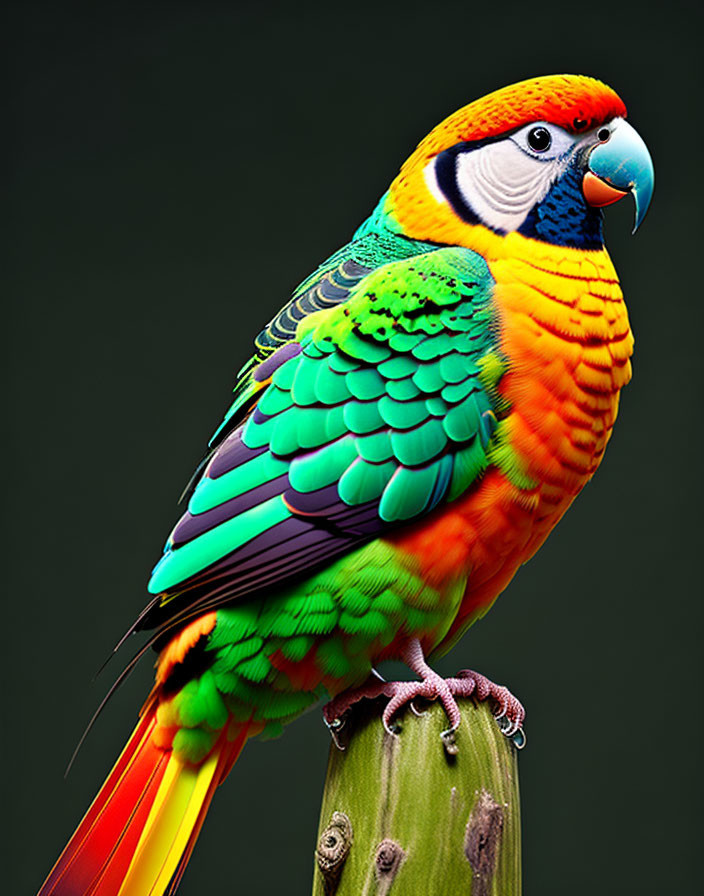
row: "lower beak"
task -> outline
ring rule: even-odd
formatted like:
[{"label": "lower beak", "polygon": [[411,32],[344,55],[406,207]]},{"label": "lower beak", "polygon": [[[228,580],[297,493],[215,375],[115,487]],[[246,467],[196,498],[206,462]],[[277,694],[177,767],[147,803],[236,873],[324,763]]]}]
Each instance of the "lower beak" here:
[{"label": "lower beak", "polygon": [[636,209],[634,231],[640,226],[650,204],[654,187],[654,168],[649,152],[644,142],[632,126],[622,119],[615,123],[608,140],[596,145],[589,154],[588,167],[583,179],[582,188],[586,201],[592,206],[601,207],[611,204],[629,193],[633,193]]},{"label": "lower beak", "polygon": [[583,193],[587,201],[591,206],[598,207],[603,207],[614,203],[628,194],[628,190],[621,190],[612,186],[605,180],[598,177],[591,171],[587,171],[584,176],[582,184]]}]

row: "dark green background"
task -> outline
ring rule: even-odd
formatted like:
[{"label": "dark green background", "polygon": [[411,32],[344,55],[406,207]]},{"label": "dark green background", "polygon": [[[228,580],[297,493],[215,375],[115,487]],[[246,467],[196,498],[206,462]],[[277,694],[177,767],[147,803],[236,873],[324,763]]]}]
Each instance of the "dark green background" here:
[{"label": "dark green background", "polygon": [[[148,661],[100,719],[67,782],[61,776],[78,736],[120,662],[92,686],[91,675],[145,601],[144,581],[177,514],[175,501],[227,403],[234,372],[248,355],[251,338],[311,268],[350,237],[418,140],[447,113],[494,88],[534,74],[567,71],[597,75],[618,89],[655,159],[658,181],[653,207],[640,233],[630,239],[631,207],[608,211],[608,243],[624,287],[637,340],[633,379],[603,468],[549,541],[485,619],[440,666],[446,672],[469,665],[509,684],[527,705],[529,746],[521,756],[526,895],[695,893],[700,862],[701,604],[698,564],[702,552],[701,23],[696,4],[571,3],[530,3],[339,4],[248,8],[212,3],[129,6],[16,5],[5,33],[10,52],[13,103],[4,140],[11,147],[9,269],[13,279],[5,312],[11,458],[5,467],[6,608],[3,620],[3,778],[9,792],[3,813],[10,826],[3,891],[30,894],[39,886],[120,749],[151,679]],[[279,741],[251,745],[217,798],[183,884],[183,893],[307,894],[328,739],[317,711],[296,722]]]}]

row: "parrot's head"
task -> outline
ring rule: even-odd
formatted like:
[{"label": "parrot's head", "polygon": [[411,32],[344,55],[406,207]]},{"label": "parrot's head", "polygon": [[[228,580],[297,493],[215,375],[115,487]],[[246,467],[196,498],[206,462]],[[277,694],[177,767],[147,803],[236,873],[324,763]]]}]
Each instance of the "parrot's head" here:
[{"label": "parrot's head", "polygon": [[643,220],[652,196],[654,181],[653,165],[645,143],[625,119],[626,109],[618,94],[600,81],[584,76],[561,75],[539,77],[503,88],[458,110],[429,133],[407,161],[384,199],[384,213],[402,233],[417,239],[475,247],[481,230],[501,237],[514,233],[547,243],[583,249],[602,248],[602,208],[631,193],[635,200],[635,230]]}]

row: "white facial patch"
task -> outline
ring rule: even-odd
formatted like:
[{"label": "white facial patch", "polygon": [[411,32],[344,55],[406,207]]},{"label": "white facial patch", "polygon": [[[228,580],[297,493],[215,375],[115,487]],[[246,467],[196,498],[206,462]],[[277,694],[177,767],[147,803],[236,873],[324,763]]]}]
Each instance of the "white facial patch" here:
[{"label": "white facial patch", "polygon": [[456,180],[458,188],[465,202],[483,221],[494,229],[507,232],[519,229],[532,208],[544,198],[555,180],[564,170],[566,163],[563,158],[542,160],[529,155],[511,139],[506,139],[457,156]]}]

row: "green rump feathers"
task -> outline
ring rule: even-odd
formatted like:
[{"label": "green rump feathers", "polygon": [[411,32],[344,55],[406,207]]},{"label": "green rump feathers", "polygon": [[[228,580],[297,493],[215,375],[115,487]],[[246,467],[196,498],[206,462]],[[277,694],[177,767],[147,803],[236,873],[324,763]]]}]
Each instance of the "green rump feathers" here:
[{"label": "green rump feathers", "polygon": [[290,663],[308,663],[326,683],[337,680],[360,684],[369,674],[369,648],[384,649],[402,626],[410,635],[435,632],[442,637],[459,607],[467,580],[460,576],[452,589],[443,592],[432,588],[413,572],[389,543],[378,539],[359,548],[303,582],[261,600],[244,602],[218,610],[216,625],[207,640],[208,670],[179,690],[161,719],[180,728],[173,745],[184,759],[197,763],[212,746],[227,714],[238,720],[265,724],[262,737],[276,737],[285,725],[329,692],[323,683],[308,687],[293,686],[277,656]]}]

